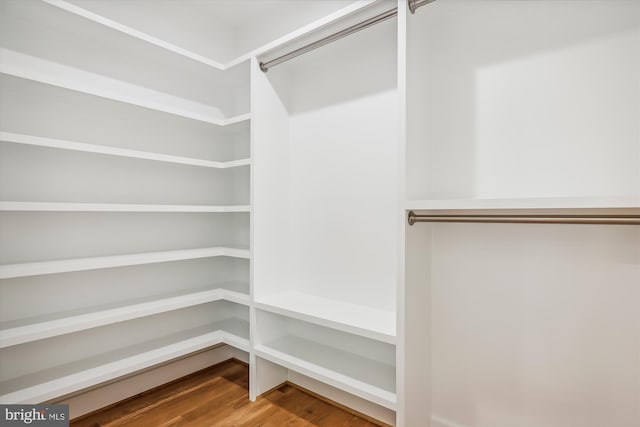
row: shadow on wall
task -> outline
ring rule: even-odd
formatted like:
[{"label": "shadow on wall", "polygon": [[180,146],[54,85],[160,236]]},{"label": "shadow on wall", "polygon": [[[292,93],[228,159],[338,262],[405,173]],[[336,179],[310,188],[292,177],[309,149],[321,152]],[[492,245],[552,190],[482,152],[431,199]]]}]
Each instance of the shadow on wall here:
[{"label": "shadow on wall", "polygon": [[[420,65],[409,86],[410,96],[419,107],[413,123],[427,148],[409,147],[409,161],[418,154],[415,168],[428,169],[412,180],[411,196],[416,198],[535,197],[550,196],[607,194],[618,185],[632,192],[631,184],[615,181],[598,172],[620,162],[628,182],[633,167],[628,158],[637,158],[638,117],[640,113],[638,98],[631,88],[640,84],[640,49],[638,45],[640,26],[640,3],[633,1],[495,1],[437,1],[415,14],[413,41],[420,43],[411,54]],[[615,159],[603,157],[605,136],[624,145]],[[562,180],[566,185],[535,181],[546,168],[550,177]],[[596,173],[587,183],[582,180],[589,170]]]},{"label": "shadow on wall", "polygon": [[269,70],[269,78],[276,88],[291,115],[317,110],[390,90],[395,90],[397,86],[397,21],[394,19],[354,34],[296,58]]}]

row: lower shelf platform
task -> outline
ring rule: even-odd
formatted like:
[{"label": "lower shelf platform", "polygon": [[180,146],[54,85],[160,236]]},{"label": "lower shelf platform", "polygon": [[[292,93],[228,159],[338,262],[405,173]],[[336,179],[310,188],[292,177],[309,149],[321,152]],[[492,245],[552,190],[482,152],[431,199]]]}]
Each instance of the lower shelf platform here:
[{"label": "lower shelf platform", "polygon": [[385,311],[369,307],[298,292],[291,291],[263,297],[256,298],[256,308],[324,326],[391,344],[396,344],[396,312]]},{"label": "lower shelf platform", "polygon": [[395,375],[395,367],[389,365],[312,341],[293,336],[287,336],[255,347],[256,356],[287,368],[389,409],[396,410]]},{"label": "lower shelf platform", "polygon": [[0,385],[0,400],[3,404],[40,403],[123,377],[150,367],[200,351],[219,344],[226,344],[244,351],[249,351],[249,323],[243,320],[233,318],[227,319],[204,326],[125,348],[109,353],[4,381]]},{"label": "lower shelf platform", "polygon": [[102,326],[133,319],[215,301],[224,300],[245,305],[249,305],[249,296],[237,290],[249,288],[248,284],[229,283],[206,289],[194,290],[115,304],[72,312],[54,314],[37,318],[32,318],[0,323],[0,348],[3,348],[42,339]]}]

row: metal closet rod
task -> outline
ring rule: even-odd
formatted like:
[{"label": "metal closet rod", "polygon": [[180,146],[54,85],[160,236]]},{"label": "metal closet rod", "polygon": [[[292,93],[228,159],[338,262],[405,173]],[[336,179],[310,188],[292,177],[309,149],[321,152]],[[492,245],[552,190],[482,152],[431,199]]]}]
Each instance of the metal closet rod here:
[{"label": "metal closet rod", "polygon": [[[351,26],[338,32],[308,44],[269,61],[259,63],[259,67],[263,72],[267,72],[270,68],[323,46],[333,42],[364,29],[379,23],[396,16],[398,12],[397,7],[393,8],[366,20]],[[411,13],[415,13],[418,8],[437,0],[409,0],[408,4]]]},{"label": "metal closet rod", "polygon": [[411,13],[414,14],[418,8],[419,8],[425,5],[433,2],[437,0],[409,0],[408,2],[408,6]]},{"label": "metal closet rod", "polygon": [[441,222],[464,223],[517,223],[540,224],[590,224],[613,225],[640,225],[640,215],[428,215],[416,214],[411,210],[408,215],[408,220],[409,226],[419,222]]}]

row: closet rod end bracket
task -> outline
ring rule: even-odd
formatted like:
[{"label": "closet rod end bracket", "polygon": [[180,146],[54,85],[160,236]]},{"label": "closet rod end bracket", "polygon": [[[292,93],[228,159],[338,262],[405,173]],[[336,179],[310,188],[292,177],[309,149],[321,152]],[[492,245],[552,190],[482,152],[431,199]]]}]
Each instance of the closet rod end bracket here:
[{"label": "closet rod end bracket", "polygon": [[435,0],[408,0],[408,6],[411,13],[411,14],[415,14],[418,8],[432,2],[437,1]]},{"label": "closet rod end bracket", "polygon": [[416,4],[416,0],[409,0],[408,3],[408,7],[411,13],[411,14],[415,14],[415,13],[417,9]]},{"label": "closet rod end bracket", "polygon": [[264,62],[260,61],[259,63],[259,67],[261,71],[266,73],[269,69],[269,68]]},{"label": "closet rod end bracket", "polygon": [[413,211],[409,211],[407,220],[409,225],[412,226],[416,223],[416,216],[414,212]]}]

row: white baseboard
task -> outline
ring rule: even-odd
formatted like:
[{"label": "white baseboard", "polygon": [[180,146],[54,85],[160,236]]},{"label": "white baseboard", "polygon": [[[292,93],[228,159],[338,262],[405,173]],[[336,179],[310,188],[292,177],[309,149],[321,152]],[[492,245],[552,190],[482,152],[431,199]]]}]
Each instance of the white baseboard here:
[{"label": "white baseboard", "polygon": [[248,364],[250,363],[249,354],[249,353],[234,347],[230,347],[232,351],[233,356],[232,357],[244,363]]},{"label": "white baseboard", "polygon": [[467,427],[460,424],[455,423],[452,421],[441,417],[435,416],[431,416],[431,427]]},{"label": "white baseboard", "polygon": [[238,351],[227,345],[223,345],[187,356],[104,385],[69,396],[55,402],[69,404],[70,418],[73,419],[130,397],[197,371],[235,357],[242,361],[248,357],[245,352]]}]

